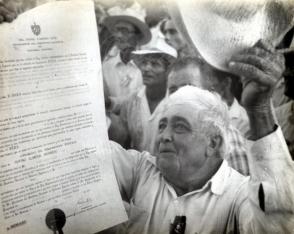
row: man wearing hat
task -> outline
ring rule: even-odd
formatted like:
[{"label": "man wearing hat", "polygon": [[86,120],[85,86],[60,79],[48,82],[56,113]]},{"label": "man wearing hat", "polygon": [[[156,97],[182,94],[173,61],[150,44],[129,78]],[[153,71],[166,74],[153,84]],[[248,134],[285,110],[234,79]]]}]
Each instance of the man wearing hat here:
[{"label": "man wearing hat", "polygon": [[165,42],[163,36],[154,30],[153,38],[150,43],[138,50],[133,52],[133,60],[140,70],[142,74],[144,86],[132,95],[122,104],[121,108],[120,117],[128,135],[131,144],[131,148],[139,150],[149,150],[148,137],[151,133],[153,124],[158,122],[154,120],[154,111],[160,104],[166,95],[167,79],[167,74],[170,66],[176,58],[177,54],[175,50]]},{"label": "man wearing hat", "polygon": [[142,86],[142,77],[140,71],[131,59],[131,52],[137,49],[137,47],[145,44],[149,42],[151,38],[151,34],[147,25],[144,21],[145,12],[142,9],[139,4],[133,4],[130,8],[125,8],[122,6],[117,6],[113,7],[108,10],[108,17],[105,18],[104,23],[114,38],[115,44],[106,56],[102,64],[104,80],[109,89],[110,95],[112,97],[125,97]]}]

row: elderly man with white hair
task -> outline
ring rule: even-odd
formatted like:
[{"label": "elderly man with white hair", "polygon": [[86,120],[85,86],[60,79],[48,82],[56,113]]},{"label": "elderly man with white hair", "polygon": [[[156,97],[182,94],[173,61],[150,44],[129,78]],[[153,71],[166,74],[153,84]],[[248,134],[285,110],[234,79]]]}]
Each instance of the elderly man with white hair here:
[{"label": "elderly man with white hair", "polygon": [[[247,75],[243,80],[244,91],[242,99],[250,120],[251,132],[250,138],[253,142],[248,142],[252,150],[249,156],[250,177],[243,176],[229,166],[226,160],[227,154],[227,130],[229,123],[228,108],[218,95],[195,87],[183,87],[169,97],[164,108],[159,122],[157,138],[157,145],[159,153],[156,158],[147,153],[141,153],[134,151],[127,151],[113,143],[113,160],[115,171],[122,197],[125,201],[130,203],[129,212],[129,221],[120,227],[118,233],[250,233],[292,233],[294,228],[294,192],[292,186],[294,179],[294,166],[288,151],[280,129],[275,123],[270,104],[270,97],[276,83],[284,69],[283,56],[273,51],[272,47],[261,41],[252,48],[233,57],[229,65],[232,72]],[[249,55],[259,62],[259,67],[255,66],[248,58]],[[264,62],[270,58],[275,66],[268,67]]]},{"label": "elderly man with white hair", "polygon": [[[250,139],[253,140],[250,161],[251,172],[250,177],[245,177],[229,167],[225,159],[227,154],[226,137],[228,122],[228,115],[227,108],[218,95],[193,87],[185,87],[170,96],[162,113],[158,128],[157,145],[160,154],[155,158],[149,154],[125,150],[115,143],[110,143],[113,150],[112,158],[117,180],[122,197],[125,201],[130,203],[129,220],[123,233],[149,234],[178,233],[194,234],[199,233],[293,233],[294,227],[294,166],[290,156],[280,128],[275,123],[270,101],[273,90],[284,69],[284,60],[282,55],[278,53],[269,45],[263,42],[258,42],[255,46],[232,57],[228,65],[230,71],[243,77],[243,87],[242,102],[248,114],[250,125]],[[9,20],[6,15],[3,20]]]}]

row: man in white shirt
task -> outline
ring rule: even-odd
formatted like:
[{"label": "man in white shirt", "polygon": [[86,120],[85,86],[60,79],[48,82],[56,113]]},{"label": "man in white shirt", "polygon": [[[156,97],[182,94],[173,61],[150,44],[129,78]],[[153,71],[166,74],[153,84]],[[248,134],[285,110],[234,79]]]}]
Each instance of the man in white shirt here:
[{"label": "man in white shirt", "polygon": [[[188,234],[203,233],[292,233],[294,229],[294,193],[293,189],[294,175],[294,166],[279,127],[275,125],[273,114],[271,110],[270,98],[277,80],[281,77],[284,67],[283,55],[274,52],[274,48],[260,41],[255,47],[241,53],[237,56],[233,56],[228,66],[232,73],[239,74],[243,77],[243,104],[246,108],[250,122],[250,138],[253,142],[251,162],[252,172],[250,177],[244,177],[229,167],[224,159],[226,155],[226,131],[229,121],[227,108],[218,96],[195,87],[187,87],[180,90],[170,97],[163,111],[159,125],[157,143],[160,154],[156,159],[148,154],[124,150],[113,142],[113,162],[122,198],[131,204],[129,212],[130,218],[125,231],[129,233],[184,233]],[[254,60],[248,59],[248,54]]]},{"label": "man in white shirt", "polygon": [[[169,70],[176,58],[177,52],[170,46],[166,43],[161,35],[155,33],[150,43],[138,50],[133,52],[134,61],[137,65],[142,73],[144,86],[141,89],[134,93],[122,104],[120,116],[122,120],[122,125],[125,125],[125,130],[129,136],[131,141],[131,148],[141,151],[149,151],[149,146],[148,141],[150,133],[153,135],[153,130],[154,126],[152,125],[154,116],[153,114],[160,105],[161,101],[165,98],[167,86],[167,75]],[[156,125],[159,121],[155,121]]]},{"label": "man in white shirt", "polygon": [[[117,145],[113,144],[113,162],[119,186],[123,199],[130,203],[129,212],[129,221],[120,227],[119,233],[223,233],[292,233],[294,228],[294,193],[292,184],[294,180],[294,166],[288,151],[280,129],[275,124],[270,102],[270,95],[284,68],[282,55],[271,52],[273,48],[260,41],[249,53],[262,63],[269,59],[274,60],[275,66],[271,68],[266,67],[258,68],[244,57],[233,57],[229,65],[232,72],[242,74],[246,79],[244,86],[243,101],[249,116],[251,126],[250,139],[256,142],[251,142],[250,166],[252,170],[250,177],[245,177],[229,167],[225,159],[227,155],[227,143],[226,130],[229,124],[229,120],[227,107],[219,96],[204,90],[194,87],[185,87],[170,96],[163,110],[158,129],[157,144],[159,155],[155,158],[146,153],[141,153],[134,151],[126,151]],[[257,51],[262,51],[263,56],[258,55]]]},{"label": "man in white shirt", "polygon": [[[185,58],[177,59],[170,70],[168,77],[168,82],[167,87],[169,95],[173,93],[181,87],[188,85],[210,90],[211,86],[207,86],[208,83],[202,80],[206,78],[207,74],[203,73],[200,67],[203,66],[203,61],[198,58],[194,57],[187,57]],[[249,168],[245,145],[245,139],[232,123],[232,119],[230,115],[230,107],[229,109],[230,125],[227,136],[228,138],[229,156],[227,159],[229,165],[240,173],[244,175],[249,175]],[[160,113],[163,105],[161,104],[156,110],[148,121],[148,133],[147,137],[145,141],[147,146],[147,151],[156,156],[158,154],[158,150],[156,147],[155,142]],[[164,102],[165,100],[161,101]]]},{"label": "man in white shirt", "polygon": [[123,98],[142,87],[142,77],[140,71],[131,59],[131,53],[139,47],[149,42],[151,38],[151,32],[147,25],[144,21],[145,13],[139,4],[135,4],[128,8],[123,8],[123,6],[117,6],[109,9],[108,12],[109,16],[105,18],[104,23],[113,36],[115,41],[115,45],[106,56],[102,64],[104,80],[109,89],[110,96],[115,98],[116,101],[120,102],[122,97]]}]

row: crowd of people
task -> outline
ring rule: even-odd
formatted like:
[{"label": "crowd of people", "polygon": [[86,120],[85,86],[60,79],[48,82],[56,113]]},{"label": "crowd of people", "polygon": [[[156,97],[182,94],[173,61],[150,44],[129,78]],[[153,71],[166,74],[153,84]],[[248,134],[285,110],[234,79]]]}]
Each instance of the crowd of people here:
[{"label": "crowd of people", "polygon": [[[102,64],[104,72],[105,97],[108,117],[110,121],[109,132],[110,139],[117,142],[125,149],[149,152],[140,155],[136,152],[117,149],[114,159],[114,166],[129,216],[128,222],[106,231],[112,233],[280,233],[294,232],[294,217],[282,207],[293,199],[289,198],[290,191],[283,193],[273,181],[286,185],[293,168],[290,154],[288,154],[289,166],[284,168],[285,174],[279,179],[282,164],[268,165],[269,161],[281,154],[281,149],[275,151],[276,142],[271,140],[250,150],[248,140],[256,140],[273,132],[273,123],[279,124],[293,159],[294,122],[293,99],[290,94],[293,89],[293,49],[283,57],[269,42],[260,41],[252,48],[233,56],[229,72],[220,70],[208,64],[194,46],[184,38],[169,15],[163,8],[154,15],[149,8],[137,2],[130,1],[128,5],[116,5],[104,11],[104,34],[100,35]],[[280,47],[289,48],[293,38],[292,29],[281,43]],[[279,193],[278,197],[273,196],[269,203],[261,204],[273,193]],[[262,158],[260,164],[258,154],[273,155],[273,158]],[[252,178],[246,182],[241,181],[246,177],[239,178],[240,174]],[[264,187],[269,182],[276,191]],[[280,209],[280,216],[272,215]],[[272,152],[264,151],[268,146]],[[225,179],[231,180],[226,186]],[[234,168],[234,172],[227,169]]]},{"label": "crowd of people", "polygon": [[[96,0],[95,7],[100,44],[104,87],[104,94],[110,144],[113,149],[113,164],[121,194],[129,217],[128,221],[105,231],[105,233],[250,233],[294,233],[294,167],[293,163],[294,153],[294,63],[294,48],[283,54],[267,41],[260,40],[254,46],[234,55],[228,63],[228,71],[222,71],[207,63],[197,50],[197,46],[184,38],[166,9],[152,1],[102,1]],[[281,43],[278,49],[294,46],[292,29]],[[2,4],[0,11],[2,20],[9,21],[14,18]]]},{"label": "crowd of people", "polygon": [[[104,6],[101,2],[97,19],[99,23],[101,54],[103,64],[103,70],[108,116],[112,121],[109,131],[110,138],[119,143],[124,147],[139,150],[145,150],[154,154],[154,150],[151,141],[157,124],[155,117],[165,97],[172,93],[181,86],[190,85],[200,87],[218,93],[229,108],[229,114],[232,126],[239,131],[241,137],[247,138],[249,130],[249,121],[247,113],[241,104],[242,88],[241,75],[218,70],[206,63],[194,46],[189,44],[177,29],[167,11],[161,8],[161,14],[153,14],[150,8],[133,1],[118,1],[115,6]],[[272,98],[277,120],[285,136],[292,157],[294,157],[293,146],[294,142],[293,125],[293,94],[293,83],[290,78],[293,73],[293,49],[286,54],[286,68],[283,77],[276,86]],[[290,46],[293,36],[293,30],[291,30],[282,42],[284,48]],[[161,72],[156,70],[162,60],[166,61]]]}]

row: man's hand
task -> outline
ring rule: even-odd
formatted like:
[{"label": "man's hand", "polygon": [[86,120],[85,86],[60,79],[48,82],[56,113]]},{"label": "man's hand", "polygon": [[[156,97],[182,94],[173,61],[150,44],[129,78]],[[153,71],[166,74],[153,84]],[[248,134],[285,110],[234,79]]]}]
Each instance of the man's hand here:
[{"label": "man's hand", "polygon": [[10,22],[14,20],[17,16],[17,14],[10,8],[2,2],[0,2],[0,23],[5,22]]},{"label": "man's hand", "polygon": [[242,85],[243,83],[242,103],[247,111],[250,121],[252,135],[252,139],[257,139],[266,135],[273,131],[275,125],[272,111],[271,110],[270,99],[276,85],[281,78],[285,67],[285,62],[283,54],[277,53],[273,46],[263,41],[258,41],[255,46],[240,53],[232,57],[229,63],[229,68],[231,72],[241,77]]},{"label": "man's hand", "polygon": [[269,104],[269,100],[277,83],[282,76],[285,66],[284,64],[285,62],[283,54],[277,53],[273,46],[263,41],[258,41],[255,46],[237,55],[233,56],[229,65],[230,70],[235,74],[242,77],[243,88],[242,99],[242,104],[247,108],[252,108],[256,109],[264,107],[264,105]]}]

